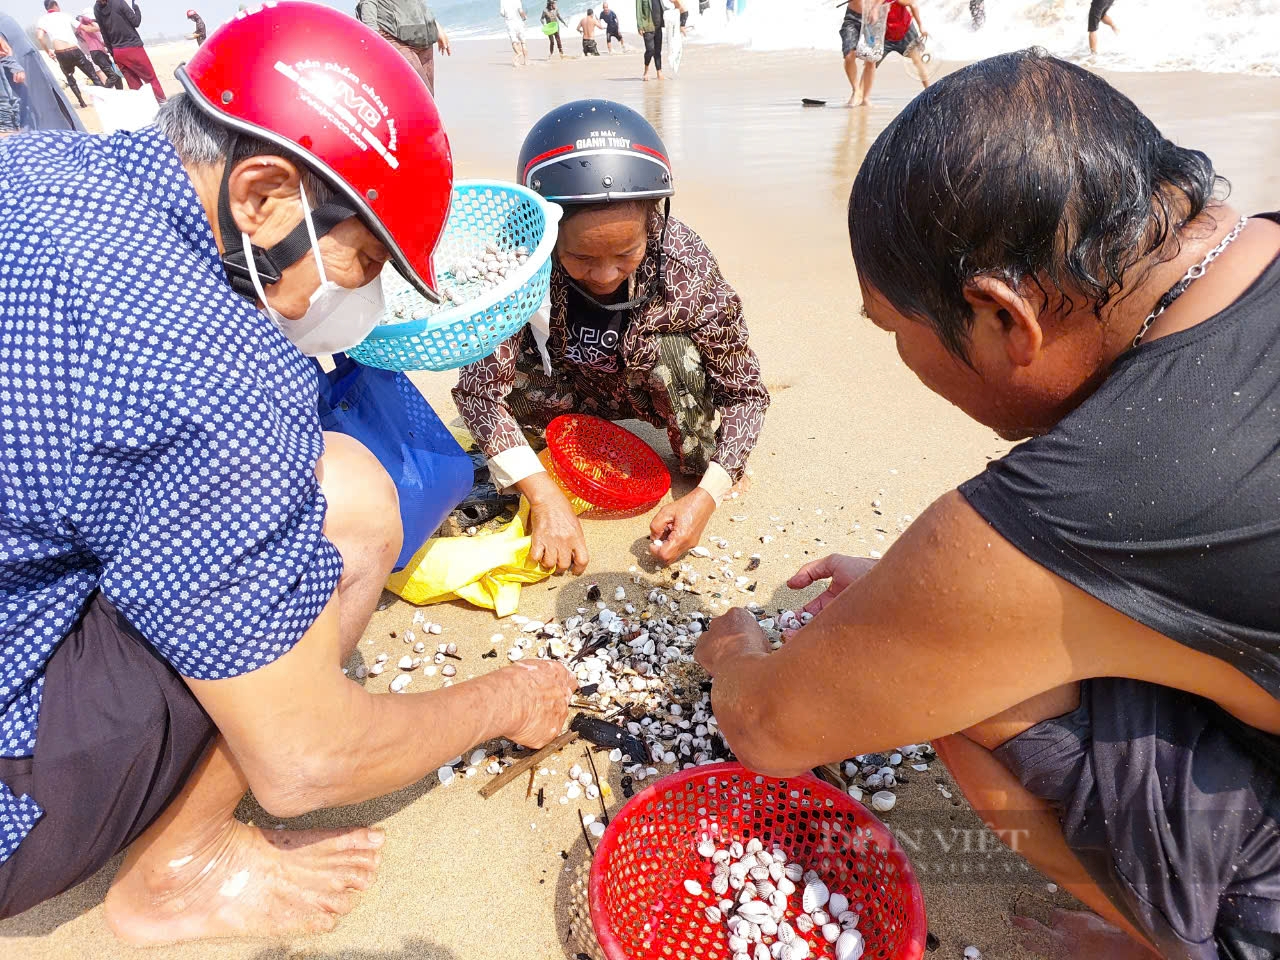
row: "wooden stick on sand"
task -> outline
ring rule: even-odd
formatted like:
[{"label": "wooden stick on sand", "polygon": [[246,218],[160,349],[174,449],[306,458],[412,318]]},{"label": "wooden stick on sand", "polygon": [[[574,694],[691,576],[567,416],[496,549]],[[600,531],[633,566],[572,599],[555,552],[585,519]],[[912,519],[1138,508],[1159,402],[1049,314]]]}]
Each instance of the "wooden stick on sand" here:
[{"label": "wooden stick on sand", "polygon": [[519,761],[485,785],[478,791],[483,798],[488,799],[511,782],[533,768],[546,757],[558,752],[578,739],[579,735],[576,731],[568,731],[558,737],[550,743],[533,754]]}]

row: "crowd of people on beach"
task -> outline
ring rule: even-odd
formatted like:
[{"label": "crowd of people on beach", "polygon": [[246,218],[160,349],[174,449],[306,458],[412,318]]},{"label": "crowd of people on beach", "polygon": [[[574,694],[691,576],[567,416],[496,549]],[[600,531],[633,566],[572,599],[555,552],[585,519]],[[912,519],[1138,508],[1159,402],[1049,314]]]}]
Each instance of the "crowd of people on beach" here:
[{"label": "crowd of people on beach", "polygon": [[[97,137],[63,127],[0,138],[0,486],[0,918],[11,917],[74,886],[124,851],[104,907],[113,934],[134,944],[331,930],[375,879],[385,838],[381,829],[261,830],[234,817],[246,790],[281,819],[388,795],[492,738],[538,748],[560,735],[577,682],[561,662],[531,658],[430,692],[375,696],[342,671],[371,620],[405,537],[394,481],[371,452],[348,435],[320,430],[315,359],[359,345],[384,317],[380,274],[388,263],[427,300],[442,301],[433,256],[449,212],[455,169],[434,96],[434,54],[450,41],[421,0],[361,0],[358,19],[320,4],[283,0],[247,11],[200,41],[151,127]],[[1083,956],[1255,960],[1280,956],[1280,603],[1280,215],[1232,208],[1210,155],[1167,139],[1133,101],[1086,68],[1028,49],[981,60],[926,85],[869,147],[842,210],[865,319],[894,338],[900,359],[924,385],[1017,446],[932,504],[879,559],[833,555],[801,566],[789,587],[826,586],[805,608],[813,616],[775,651],[754,611],[738,607],[711,621],[696,643],[721,735],[748,769],[781,778],[897,744],[931,742],[974,807],[1023,857],[1107,922]],[[645,535],[651,560],[665,570],[700,545],[710,519],[743,484],[771,404],[740,298],[704,239],[673,213],[680,177],[658,129],[636,109],[598,98],[560,104],[531,125],[512,164],[516,183],[562,209],[542,315],[460,372],[452,396],[499,489],[518,491],[531,504],[531,559],[547,571],[583,573],[592,561],[578,516],[532,447],[552,418],[571,411],[660,427],[689,491],[656,509]],[[135,3],[96,0],[94,20],[113,62],[136,90],[147,79]],[[28,44],[0,14],[0,121],[39,111]],[[77,23],[50,0],[39,33],[47,57],[102,83],[106,66],[75,52]],[[341,89],[350,121],[315,97],[336,76],[361,82]],[[851,0],[842,33],[857,53],[868,26]],[[857,398],[834,399],[814,419],[822,426]],[[920,9],[904,1],[903,53]],[[849,72],[865,104],[871,81]],[[549,0],[542,22],[564,23]]]},{"label": "crowd of people on beach", "polygon": [[[678,69],[684,37],[688,32],[689,11],[685,0],[635,0],[637,31],[644,46],[644,80],[648,80],[651,65],[657,79],[663,79],[663,51],[667,48],[674,72]],[[574,29],[581,37],[582,57],[600,56],[597,34],[603,32],[607,51],[612,54],[616,40],[621,53],[626,53],[627,49],[617,14],[606,0],[598,8],[590,7],[577,19]],[[499,14],[502,18],[513,53],[513,66],[528,65],[528,51],[524,35],[528,17],[521,0],[500,0]],[[548,41],[548,60],[557,55],[565,60],[561,28],[570,28],[555,0],[545,0],[545,6],[539,16],[539,23]]]}]

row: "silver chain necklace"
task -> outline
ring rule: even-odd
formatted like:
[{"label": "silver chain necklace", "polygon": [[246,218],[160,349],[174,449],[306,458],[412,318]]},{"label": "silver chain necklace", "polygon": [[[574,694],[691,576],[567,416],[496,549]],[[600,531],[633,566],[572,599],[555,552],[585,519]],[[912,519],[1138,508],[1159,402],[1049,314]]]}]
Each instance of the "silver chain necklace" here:
[{"label": "silver chain necklace", "polygon": [[1239,221],[1217,246],[1212,249],[1199,264],[1193,265],[1181,279],[1163,295],[1152,312],[1148,315],[1131,343],[1133,348],[1138,347],[1154,322],[1159,317],[1182,295],[1192,282],[1204,275],[1207,269],[1240,234],[1248,222],[1249,217],[1242,217]]}]

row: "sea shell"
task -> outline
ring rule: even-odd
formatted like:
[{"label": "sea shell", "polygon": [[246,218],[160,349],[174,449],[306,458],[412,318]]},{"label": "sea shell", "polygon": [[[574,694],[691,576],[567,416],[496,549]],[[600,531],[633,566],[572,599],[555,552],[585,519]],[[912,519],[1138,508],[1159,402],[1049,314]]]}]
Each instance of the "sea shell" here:
[{"label": "sea shell", "polygon": [[788,922],[784,921],[778,924],[777,938],[784,943],[788,943],[796,938],[796,931]]},{"label": "sea shell", "polygon": [[784,865],[779,863],[775,860],[768,866],[770,879],[776,883],[786,878]]},{"label": "sea shell", "polygon": [[437,770],[438,777],[442,786],[447,785],[454,779],[455,773],[454,769],[450,766],[443,766]]},{"label": "sea shell", "polygon": [[727,892],[729,888],[729,879],[727,875],[718,875],[712,878],[710,885],[713,892],[719,896],[724,896]]},{"label": "sea shell", "polygon": [[784,909],[787,905],[787,895],[779,891],[775,891],[769,898],[770,905],[775,908]]},{"label": "sea shell", "polygon": [[[724,916],[729,916],[734,907],[733,901],[728,899],[721,899],[716,905]],[[731,917],[727,922],[731,932],[735,932],[737,924],[743,922],[735,917]]]},{"label": "sea shell", "polygon": [[758,900],[753,900],[740,904],[737,914],[749,923],[758,924],[771,916],[768,904]]},{"label": "sea shell", "polygon": [[794,921],[795,929],[801,933],[808,933],[813,929],[814,925],[812,920],[808,914],[801,913],[797,915]]},{"label": "sea shell", "polygon": [[815,927],[821,927],[830,921],[830,916],[825,910],[819,909],[811,912],[810,916],[814,923]]},{"label": "sea shell", "polygon": [[775,940],[775,941],[771,948],[771,956],[772,960],[781,960],[783,951],[787,949],[787,944],[782,942],[781,940]]},{"label": "sea shell", "polygon": [[881,791],[874,794],[871,798],[871,805],[874,811],[883,813],[891,811],[896,804],[896,795],[891,792],[885,791]]},{"label": "sea shell", "polygon": [[[723,863],[727,865],[731,858],[728,850],[720,849],[721,850],[716,850],[711,859],[718,864]],[[631,731],[634,735],[639,733],[639,729],[637,724],[637,730]]]},{"label": "sea shell", "polygon": [[683,885],[687,892],[692,896],[700,896],[703,891],[701,884],[698,881],[691,879],[683,881]]},{"label": "sea shell", "polygon": [[847,910],[837,915],[837,921],[844,929],[849,929],[857,926],[860,918],[859,914],[851,910]]},{"label": "sea shell", "polygon": [[767,867],[757,865],[749,870],[749,873],[753,880],[760,881],[768,880],[770,875]]},{"label": "sea shell", "polygon": [[391,692],[398,693],[403,691],[412,681],[412,676],[406,673],[402,673],[394,678],[391,682],[390,687]]},{"label": "sea shell", "polygon": [[832,922],[822,925],[821,931],[824,938],[828,943],[835,943],[842,932],[840,925]]},{"label": "sea shell", "polygon": [[777,883],[777,890],[788,896],[792,895],[797,888],[794,882],[784,875]]},{"label": "sea shell", "polygon": [[835,960],[860,960],[865,950],[865,945],[862,935],[859,931],[850,929],[843,932],[835,943],[834,950]]},{"label": "sea shell", "polygon": [[973,946],[966,946],[963,952],[963,956],[968,960],[981,960],[981,953],[977,947]]},{"label": "sea shell", "polygon": [[791,862],[785,865],[784,872],[787,878],[794,883],[799,883],[803,877],[804,871],[803,867],[799,863]]},{"label": "sea shell", "polygon": [[805,912],[810,913],[824,906],[828,901],[830,894],[826,885],[819,879],[814,878],[807,881],[802,894],[802,905]]},{"label": "sea shell", "polygon": [[808,942],[800,937],[788,944],[783,954],[784,960],[806,960],[810,955],[810,948]]},{"label": "sea shell", "polygon": [[487,754],[485,750],[481,748],[476,748],[471,754],[469,758],[469,765],[477,766],[484,761]]},{"label": "sea shell", "polygon": [[828,913],[833,917],[837,917],[849,909],[849,902],[847,897],[843,894],[836,892],[830,894],[827,904],[825,906]]},{"label": "sea shell", "polygon": [[705,858],[711,858],[717,850],[714,844],[711,840],[705,840],[698,844],[697,849],[698,854]]},{"label": "sea shell", "polygon": [[736,954],[745,952],[750,948],[750,943],[745,937],[738,935],[731,935],[728,939],[728,947]]},{"label": "sea shell", "polygon": [[756,944],[753,954],[753,960],[771,960],[771,952],[769,947],[763,943]]},{"label": "sea shell", "polygon": [[757,838],[752,838],[747,843],[745,847],[745,852],[751,854],[757,854],[763,850],[763,843]]},{"label": "sea shell", "polygon": [[706,918],[710,923],[717,924],[721,922],[722,918],[722,914],[720,910],[717,906],[709,906],[704,909],[704,914]]},{"label": "sea shell", "polygon": [[763,899],[770,899],[777,890],[776,886],[771,880],[765,879],[756,881],[757,895]]},{"label": "sea shell", "polygon": [[446,665],[441,668],[441,674],[445,677],[454,677],[457,672],[456,668],[452,665]]},{"label": "sea shell", "polygon": [[760,924],[762,935],[766,937],[772,937],[776,935],[778,927],[778,922],[772,918]]},{"label": "sea shell", "polygon": [[729,847],[729,854],[731,859],[736,860],[740,860],[744,855],[744,847],[739,841],[733,841]]}]

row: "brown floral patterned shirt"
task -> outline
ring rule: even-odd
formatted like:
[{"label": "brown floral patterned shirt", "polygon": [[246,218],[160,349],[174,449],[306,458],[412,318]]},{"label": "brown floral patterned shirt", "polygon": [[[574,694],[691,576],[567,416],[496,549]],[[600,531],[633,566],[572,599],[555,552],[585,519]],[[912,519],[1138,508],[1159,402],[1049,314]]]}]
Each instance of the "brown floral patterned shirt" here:
[{"label": "brown floral patterned shirt", "polygon": [[[658,337],[670,333],[689,337],[701,356],[720,416],[714,460],[737,482],[759,437],[770,398],[762,379],[758,358],[750,346],[740,298],[723,277],[716,260],[702,239],[691,228],[671,217],[666,231],[663,266],[665,283],[663,295],[632,314],[622,336],[619,352],[626,374],[647,373],[658,359]],[[521,353],[540,356],[531,331],[527,327],[501,344],[492,355],[462,368],[453,397],[466,425],[489,459],[527,442],[506,401],[513,385]],[[618,406],[656,425],[663,425],[630,388],[631,377],[575,364],[565,355],[568,338],[567,309],[570,288],[563,270],[555,264],[550,282],[550,333],[547,348],[553,370],[572,371],[573,377],[588,381],[595,392],[616,397]],[[655,282],[661,218],[650,229],[649,248],[636,274],[636,290],[644,292]]]}]

